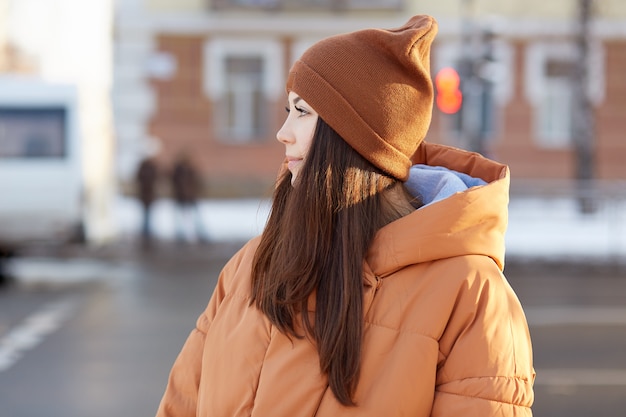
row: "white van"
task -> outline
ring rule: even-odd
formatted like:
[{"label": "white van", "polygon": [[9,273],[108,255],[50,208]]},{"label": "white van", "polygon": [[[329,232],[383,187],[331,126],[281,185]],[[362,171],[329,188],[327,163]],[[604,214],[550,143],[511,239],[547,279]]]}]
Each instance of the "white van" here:
[{"label": "white van", "polygon": [[82,237],[83,223],[83,187],[78,119],[77,88],[72,85],[51,84],[35,78],[7,76],[1,76],[0,81],[0,254],[16,250],[25,245],[37,242],[62,242]]}]

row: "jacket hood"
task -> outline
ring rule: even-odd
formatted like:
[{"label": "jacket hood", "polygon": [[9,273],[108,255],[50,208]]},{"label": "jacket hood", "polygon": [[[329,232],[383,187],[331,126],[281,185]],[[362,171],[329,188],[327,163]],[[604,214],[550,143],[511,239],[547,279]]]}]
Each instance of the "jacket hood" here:
[{"label": "jacket hood", "polygon": [[505,250],[504,239],[508,218],[509,184],[509,170],[507,166],[488,159],[478,154],[443,145],[423,143],[412,159],[414,165],[406,185],[407,189],[422,200],[425,205],[412,213],[387,225],[378,231],[367,254],[366,261],[375,276],[383,278],[409,265],[466,255],[483,255],[491,258],[503,271]]}]

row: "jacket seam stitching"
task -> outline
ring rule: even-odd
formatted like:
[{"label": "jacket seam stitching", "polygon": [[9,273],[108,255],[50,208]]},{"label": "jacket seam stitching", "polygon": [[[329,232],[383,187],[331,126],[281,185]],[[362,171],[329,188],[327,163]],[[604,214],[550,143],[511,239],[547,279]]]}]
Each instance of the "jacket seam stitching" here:
[{"label": "jacket seam stitching", "polygon": [[402,333],[415,335],[424,337],[433,341],[437,342],[437,339],[433,337],[418,331],[412,331],[395,328],[376,323],[366,320],[365,319],[365,323],[373,327],[377,327],[397,332],[398,333]]},{"label": "jacket seam stitching", "polygon": [[[528,408],[531,406],[515,402],[509,402],[497,399],[485,397],[474,395],[467,395],[454,392],[445,391],[438,388],[435,390],[440,393],[445,394],[453,395],[466,398],[471,398],[488,401],[492,401],[498,403]],[[512,377],[496,376],[490,376],[488,377],[475,377],[465,378],[462,380],[469,379],[477,379],[488,378],[507,379],[520,380],[524,382],[528,382],[528,380],[517,376]]]}]

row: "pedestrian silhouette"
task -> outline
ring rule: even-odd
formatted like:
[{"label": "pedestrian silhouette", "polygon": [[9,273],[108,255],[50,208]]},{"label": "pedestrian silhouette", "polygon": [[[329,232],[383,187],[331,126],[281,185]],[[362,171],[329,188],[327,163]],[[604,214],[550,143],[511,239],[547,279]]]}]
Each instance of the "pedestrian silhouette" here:
[{"label": "pedestrian silhouette", "polygon": [[200,196],[201,184],[199,176],[188,155],[182,155],[176,162],[171,173],[171,182],[176,214],[176,237],[179,242],[190,241],[205,241],[206,239],[202,218],[198,202]]},{"label": "pedestrian silhouette", "polygon": [[153,237],[152,222],[152,210],[153,204],[156,198],[156,190],[158,179],[158,168],[155,160],[151,157],[147,157],[141,161],[136,172],[137,196],[141,204],[142,210],[142,225],[141,232],[142,242],[145,246],[149,246],[152,242]]}]

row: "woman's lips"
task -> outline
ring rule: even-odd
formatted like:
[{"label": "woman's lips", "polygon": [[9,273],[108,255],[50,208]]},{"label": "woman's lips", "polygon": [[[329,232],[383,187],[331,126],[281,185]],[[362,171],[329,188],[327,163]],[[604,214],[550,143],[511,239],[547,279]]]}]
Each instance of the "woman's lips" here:
[{"label": "woman's lips", "polygon": [[303,159],[289,158],[288,159],[287,165],[289,170],[291,171],[299,165],[301,164],[302,160]]}]

